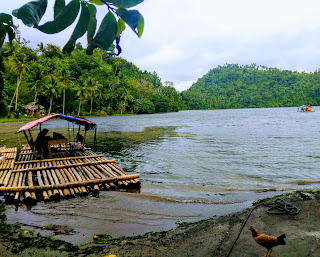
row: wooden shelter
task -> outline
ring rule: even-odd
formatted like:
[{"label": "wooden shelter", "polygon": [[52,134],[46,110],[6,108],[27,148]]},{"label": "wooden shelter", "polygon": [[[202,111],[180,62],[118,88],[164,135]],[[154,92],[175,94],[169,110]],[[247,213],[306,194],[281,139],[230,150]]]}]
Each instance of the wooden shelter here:
[{"label": "wooden shelter", "polygon": [[45,158],[37,152],[33,139],[31,135],[30,129],[54,117],[48,116],[28,123],[18,130],[18,134],[23,131],[28,141],[28,145],[23,145],[21,152],[17,154],[17,147],[0,147],[0,153],[4,157],[0,165],[0,193],[5,195],[6,199],[17,201],[23,199],[27,201],[47,200],[67,197],[71,197],[75,195],[86,195],[90,193],[96,194],[101,190],[107,190],[119,188],[140,188],[139,174],[132,174],[128,175],[125,171],[115,164],[115,160],[105,158],[103,154],[97,154],[85,146],[85,139],[87,130],[92,129],[96,129],[96,124],[86,120],[64,115],[59,116],[55,114],[55,117],[63,118],[69,121],[73,121],[80,126],[85,126],[85,134],[83,142],[69,142],[65,139],[62,141],[56,140],[52,142],[48,141],[48,146],[59,151],[54,151],[54,155]]},{"label": "wooden shelter", "polygon": [[32,102],[28,103],[28,104],[24,106],[25,113],[31,116],[35,116],[44,115],[46,111],[44,107],[41,105],[37,104],[37,102]]}]

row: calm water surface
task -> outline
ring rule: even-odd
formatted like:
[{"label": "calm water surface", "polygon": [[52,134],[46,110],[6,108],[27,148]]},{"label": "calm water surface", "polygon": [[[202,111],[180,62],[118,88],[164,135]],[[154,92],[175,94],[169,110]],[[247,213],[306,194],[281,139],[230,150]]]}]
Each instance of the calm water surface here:
[{"label": "calm water surface", "polygon": [[[115,192],[101,192],[99,198],[87,197],[48,203],[39,203],[31,208],[21,205],[16,211],[13,205],[7,208],[9,222],[20,222],[25,224],[42,226],[54,223],[73,227],[78,232],[68,238],[61,236],[61,238],[82,243],[91,240],[93,234],[104,233],[116,236],[142,234],[149,231],[158,231],[176,227],[176,223],[182,221],[193,221],[234,212],[250,206],[254,200],[294,190],[319,188],[320,174],[320,139],[319,135],[320,107],[314,107],[314,113],[298,113],[295,108],[282,108],[192,111],[184,111],[177,113],[131,116],[102,117],[89,119],[98,124],[98,132],[103,135],[112,131],[121,134],[133,135],[143,133],[145,140],[130,144],[111,139],[105,140],[100,136],[96,144],[91,143],[93,148],[111,158],[116,158],[119,165],[129,172],[140,173],[142,185],[141,193]],[[149,129],[161,128],[163,132],[159,137],[147,137]],[[48,128],[65,127],[65,121],[53,121],[48,124]]]}]

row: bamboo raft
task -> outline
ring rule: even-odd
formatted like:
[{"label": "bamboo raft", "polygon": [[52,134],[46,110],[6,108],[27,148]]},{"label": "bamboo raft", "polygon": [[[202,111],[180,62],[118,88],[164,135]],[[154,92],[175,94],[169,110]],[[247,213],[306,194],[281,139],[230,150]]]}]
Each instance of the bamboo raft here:
[{"label": "bamboo raft", "polygon": [[0,147],[0,152],[5,159],[0,163],[0,194],[4,195],[7,201],[19,202],[22,198],[26,201],[47,201],[62,198],[69,198],[78,195],[98,194],[100,190],[113,190],[117,188],[133,188],[140,187],[139,174],[135,174],[129,175],[115,164],[115,160],[109,160],[102,155],[98,155],[89,149],[84,147],[83,151],[77,151],[74,156],[69,157],[62,153],[55,155],[55,158],[38,160],[33,153],[29,145],[23,145],[21,152],[17,155],[17,147]]}]

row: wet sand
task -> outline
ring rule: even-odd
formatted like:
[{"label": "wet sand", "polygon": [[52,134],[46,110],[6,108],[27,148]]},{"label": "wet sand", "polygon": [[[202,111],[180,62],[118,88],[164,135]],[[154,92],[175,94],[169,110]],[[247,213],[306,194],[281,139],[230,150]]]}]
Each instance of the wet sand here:
[{"label": "wet sand", "polygon": [[[107,235],[96,235],[95,239],[90,243],[80,246],[78,250],[74,251],[68,251],[48,248],[44,249],[34,248],[31,245],[18,254],[12,254],[2,246],[8,243],[4,239],[0,244],[0,250],[1,256],[81,256],[101,257],[111,253],[120,256],[212,256],[222,257],[227,255],[243,223],[251,209],[247,209],[242,211],[219,217],[214,217],[194,223],[183,223],[177,228],[172,230],[159,232],[153,232],[140,236],[113,238]],[[305,194],[297,193],[279,197],[289,204],[294,205],[301,209],[299,215],[271,215],[266,213],[266,207],[262,206],[257,207],[252,213],[245,226],[230,256],[235,257],[251,256],[256,257],[266,255],[266,249],[256,243],[248,230],[249,226],[254,226],[258,232],[276,236],[286,233],[286,245],[274,247],[271,257],[281,256],[284,257],[300,256],[298,257],[311,256],[320,256],[320,225],[319,221],[320,205],[320,191]],[[70,236],[64,236],[65,239]]]},{"label": "wet sand", "polygon": [[[247,216],[249,209],[228,215],[199,222],[195,224],[187,224],[175,230],[164,233],[154,233],[140,239],[123,238],[122,241],[114,241],[101,239],[101,244],[95,244],[101,247],[101,251],[106,251],[121,256],[212,256],[222,257],[227,255],[236,237],[243,222]],[[256,257],[266,255],[266,249],[255,242],[248,230],[249,226],[254,226],[258,232],[276,236],[286,233],[286,245],[278,246],[274,248],[271,256],[278,256],[287,257],[297,256],[301,257],[308,256],[320,256],[320,225],[319,221],[320,199],[320,192],[313,195],[314,200],[306,200],[298,194],[290,197],[280,197],[288,204],[292,204],[296,206],[302,211],[297,215],[271,215],[266,213],[266,208],[261,206],[254,210],[242,232],[230,256],[235,257],[251,256]],[[87,255],[90,256],[104,256],[97,254]]]},{"label": "wet sand", "polygon": [[179,223],[184,222],[195,222],[200,220],[207,219],[215,215],[219,216],[228,214],[245,209],[251,205],[251,202],[223,204],[187,203],[166,201],[145,196],[138,194],[123,192],[101,191],[99,198],[89,196],[85,198],[81,197],[45,203],[41,202],[34,206],[28,207],[22,203],[17,209],[12,205],[8,205],[6,213],[8,218],[8,223],[12,224],[17,223],[21,224],[23,229],[31,229],[45,236],[52,236],[54,232],[41,229],[41,228],[52,224],[70,227],[74,231],[70,236],[59,235],[53,237],[77,244],[81,244],[90,242],[95,234],[105,234],[116,237],[142,235],[149,232],[159,232],[177,228]]}]

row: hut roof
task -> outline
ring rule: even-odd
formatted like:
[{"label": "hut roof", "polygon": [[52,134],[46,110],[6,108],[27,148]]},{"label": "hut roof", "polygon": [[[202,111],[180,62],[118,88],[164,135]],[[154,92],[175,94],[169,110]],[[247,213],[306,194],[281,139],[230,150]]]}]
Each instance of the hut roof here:
[{"label": "hut roof", "polygon": [[19,133],[23,131],[28,130],[51,119],[54,118],[61,118],[66,120],[70,122],[76,123],[76,124],[85,126],[87,130],[91,130],[96,128],[96,124],[88,120],[83,118],[79,118],[71,116],[60,114],[53,114],[48,116],[47,116],[27,123],[19,129],[16,133]]}]

